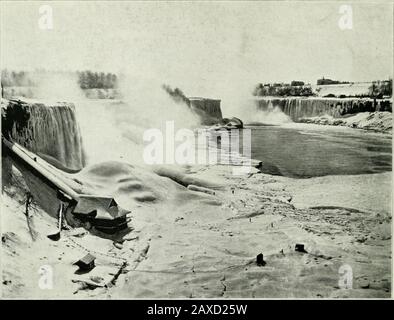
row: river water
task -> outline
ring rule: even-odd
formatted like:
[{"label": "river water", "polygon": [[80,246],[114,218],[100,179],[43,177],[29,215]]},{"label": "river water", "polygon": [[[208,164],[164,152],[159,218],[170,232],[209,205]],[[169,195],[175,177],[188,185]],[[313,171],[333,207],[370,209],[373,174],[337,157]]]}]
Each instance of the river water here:
[{"label": "river water", "polygon": [[348,128],[294,124],[287,126],[252,126],[251,157],[263,161],[263,171],[266,173],[296,178],[305,178],[329,175],[344,175],[365,174],[392,171],[392,141],[390,135],[379,134]]},{"label": "river water", "polygon": [[[333,175],[349,175],[387,172],[392,170],[392,142],[391,135],[376,133],[343,127],[326,126],[288,122],[277,125],[257,125],[245,127],[251,129],[251,158],[261,160],[263,164],[262,171],[269,174],[298,178],[306,178]],[[145,128],[161,128],[165,137],[165,123],[166,117],[171,118],[174,113],[179,113],[176,109],[171,112],[158,112],[154,115],[137,114],[135,109],[126,104],[110,102],[93,101],[92,106],[86,105],[78,111],[86,110],[86,114],[79,113],[79,122],[81,126],[84,145],[91,162],[100,162],[108,160],[125,159],[132,163],[143,163],[142,159],[143,147],[142,138]],[[191,128],[197,126],[187,115],[178,115],[176,128],[181,127]],[[92,112],[100,125],[92,126],[90,121]],[[111,152],[108,152],[108,146],[111,146]]]}]

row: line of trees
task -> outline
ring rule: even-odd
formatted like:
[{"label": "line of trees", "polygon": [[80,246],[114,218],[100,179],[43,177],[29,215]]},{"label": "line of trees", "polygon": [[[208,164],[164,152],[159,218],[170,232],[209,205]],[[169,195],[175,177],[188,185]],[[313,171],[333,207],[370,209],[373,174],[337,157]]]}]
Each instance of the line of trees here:
[{"label": "line of trees", "polygon": [[388,79],[390,80],[382,81],[373,81],[371,86],[369,88],[369,95],[372,97],[378,98],[382,98],[384,96],[392,96],[392,79]]},{"label": "line of trees", "polygon": [[322,77],[322,78],[317,80],[317,85],[328,85],[343,84],[347,84],[351,83],[347,81],[342,81],[334,80]]},{"label": "line of trees", "polygon": [[2,87],[13,87],[11,86],[19,87],[30,86],[34,86],[34,82],[29,78],[27,72],[23,71],[8,71],[7,69],[3,69],[2,71],[1,69],[1,83]]},{"label": "line of trees", "polygon": [[116,74],[100,72],[100,73],[87,70],[88,71],[84,71],[78,72],[78,82],[82,90],[83,89],[91,89],[95,88],[106,89],[112,89],[117,87],[118,83],[118,78]]},{"label": "line of trees", "polygon": [[163,84],[162,87],[172,98],[175,102],[183,102],[190,106],[190,101],[185,95],[179,88],[172,89],[169,85]]},{"label": "line of trees", "polygon": [[277,84],[278,83],[270,84],[264,84],[260,83],[254,88],[253,93],[254,96],[278,96],[282,97],[287,96],[313,96],[314,94],[311,85],[304,85],[303,82],[293,81],[292,84],[283,84],[285,83]]},{"label": "line of trees", "polygon": [[[277,96],[281,97],[290,96],[313,96],[317,95],[313,92],[312,87],[308,84],[305,85],[302,81],[292,81],[291,84],[285,83],[267,83],[263,84],[261,83],[257,84],[253,91],[253,96]],[[351,97],[355,97],[359,98],[363,97],[380,98],[392,96],[392,79],[387,80],[379,81],[373,81],[368,91],[363,94],[358,94],[353,96],[341,94],[343,95],[337,96],[340,98]],[[332,94],[328,94],[323,97],[337,97],[336,95]],[[337,81],[336,83],[343,84],[347,84],[350,82],[341,82]],[[332,80],[328,79],[323,79],[326,80]],[[316,89],[317,91],[320,89]]]},{"label": "line of trees", "polygon": [[[81,71],[77,72],[78,78],[78,83],[81,89],[91,89],[95,88],[106,89],[112,89],[117,87],[118,83],[118,78],[116,74],[111,73],[97,72],[88,71]],[[16,71],[10,71],[4,68],[1,72],[1,87],[32,87],[36,86],[35,80],[39,79],[40,75],[51,74],[51,71],[39,70],[34,72]],[[65,72],[65,75],[73,74],[73,72]],[[53,72],[61,75],[63,72]]]}]

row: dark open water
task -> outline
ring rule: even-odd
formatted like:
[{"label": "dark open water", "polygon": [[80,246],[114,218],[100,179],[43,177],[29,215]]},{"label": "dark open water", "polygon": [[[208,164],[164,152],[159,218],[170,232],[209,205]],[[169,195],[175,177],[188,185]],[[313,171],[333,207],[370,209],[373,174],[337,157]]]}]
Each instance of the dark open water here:
[{"label": "dark open water", "polygon": [[302,178],[329,175],[339,175],[362,174],[392,171],[392,145],[391,136],[350,129],[329,127],[313,128],[293,128],[278,126],[252,127],[252,158],[261,160],[263,164],[263,172],[291,177]]}]

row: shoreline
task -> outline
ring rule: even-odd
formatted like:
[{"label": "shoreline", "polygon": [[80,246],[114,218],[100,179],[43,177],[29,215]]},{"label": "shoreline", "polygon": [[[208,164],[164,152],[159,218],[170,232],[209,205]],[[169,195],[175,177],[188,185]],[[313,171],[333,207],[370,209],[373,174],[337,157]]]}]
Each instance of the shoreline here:
[{"label": "shoreline", "polygon": [[286,128],[302,129],[319,130],[320,132],[326,130],[341,131],[350,133],[355,132],[370,134],[380,136],[385,138],[392,137],[392,133],[390,132],[361,128],[346,126],[337,125],[329,124],[325,124],[309,122],[294,122],[292,123],[287,123],[280,125]]},{"label": "shoreline", "polygon": [[381,112],[377,111],[375,112],[362,112],[340,118],[335,118],[331,116],[325,115],[313,117],[304,118],[300,119],[300,123],[321,125],[324,126],[347,127],[353,129],[357,129],[366,131],[371,132],[380,133],[388,135],[392,135],[392,112]]},{"label": "shoreline", "polygon": [[386,171],[388,172],[361,174],[357,175],[331,175],[299,179],[287,177],[277,177],[286,184],[288,190],[293,196],[292,203],[298,208],[304,209],[314,207],[328,207],[335,206],[371,213],[377,212],[384,215],[390,216],[392,211],[392,201],[388,202],[387,199],[392,199],[392,171]]},{"label": "shoreline", "polygon": [[[120,242],[99,238],[78,230],[64,233],[60,241],[52,242],[44,236],[53,222],[39,208],[33,226],[39,236],[32,244],[28,239],[25,216],[12,204],[15,200],[4,194],[6,205],[5,216],[12,220],[5,224],[5,234],[12,240],[3,242],[4,250],[5,281],[11,282],[3,287],[5,296],[14,297],[19,295],[33,297],[41,296],[79,298],[83,297],[108,298],[232,298],[297,297],[301,298],[336,297],[389,297],[391,288],[391,228],[391,217],[375,212],[366,216],[364,212],[341,207],[299,208],[293,204],[295,197],[287,186],[291,178],[278,177],[255,172],[251,177],[233,177],[230,166],[192,167],[184,174],[192,180],[214,181],[222,185],[211,195],[181,186],[162,176],[162,181],[175,187],[171,198],[141,205],[133,210],[131,226],[133,230]],[[55,291],[41,290],[31,284],[22,283],[23,273],[38,267],[43,263],[54,266],[57,275],[61,269],[62,279]],[[97,267],[83,278],[74,274],[75,268],[71,263],[83,253],[75,242],[84,248],[99,249],[103,257]],[[344,263],[352,266],[354,274],[353,290],[344,290],[338,287],[338,270]],[[266,266],[261,267],[254,264],[258,253],[263,253]],[[296,252],[293,247],[298,243],[304,243],[307,253]],[[102,286],[105,281],[113,283],[110,287]],[[29,287],[29,293],[22,290]],[[304,281],[300,285],[300,276]],[[81,232],[78,236],[71,234]]]},{"label": "shoreline", "polygon": [[320,117],[306,118],[299,122],[271,123],[246,123],[244,127],[254,128],[258,128],[262,126],[274,126],[287,128],[302,129],[315,129],[320,131],[323,130],[342,130],[349,133],[354,132],[364,132],[370,134],[374,134],[385,137],[392,137],[392,129],[384,129],[376,128],[360,127],[343,124],[334,124],[333,121],[336,120],[341,120],[339,117],[338,119],[326,116],[318,116]]},{"label": "shoreline", "polygon": [[[3,209],[4,295],[9,298],[213,298],[281,298],[389,297],[391,288],[391,214],[386,206],[377,211],[390,189],[389,173],[351,176],[329,176],[305,179],[297,179],[260,173],[255,168],[252,174],[245,176],[232,175],[233,166],[222,165],[181,167],[177,166],[141,167],[124,162],[109,161],[88,166],[76,174],[61,173],[74,181],[74,185],[88,193],[95,190],[112,194],[119,205],[131,211],[130,233],[110,239],[95,235],[82,228],[63,230],[60,240],[53,242],[46,237],[56,229],[56,221],[36,203],[25,213],[25,194],[27,189],[16,170],[10,185],[3,190]],[[338,271],[344,264],[352,266],[354,277],[352,290],[344,290],[338,286]],[[52,267],[55,285],[52,290],[43,290],[38,286],[41,267]],[[96,267],[88,273],[79,274],[74,263],[87,253],[96,257]],[[352,128],[293,123],[281,125],[306,130],[338,130],[350,132]],[[58,205],[41,196],[45,208],[55,210]],[[266,266],[257,265],[256,258],[262,252]],[[295,244],[304,244],[306,252],[296,252]],[[38,195],[44,194],[44,187],[35,182]],[[32,270],[37,270],[31,278],[24,277]],[[369,132],[385,138],[386,134]]]}]

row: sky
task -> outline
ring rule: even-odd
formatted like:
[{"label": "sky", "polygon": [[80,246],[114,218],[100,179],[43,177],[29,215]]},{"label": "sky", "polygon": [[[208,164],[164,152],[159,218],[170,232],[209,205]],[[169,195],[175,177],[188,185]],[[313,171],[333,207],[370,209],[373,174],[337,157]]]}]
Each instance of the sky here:
[{"label": "sky", "polygon": [[[1,67],[18,70],[33,70],[41,67],[50,70],[90,70],[130,74],[136,77],[159,80],[182,89],[189,95],[213,95],[222,88],[247,87],[259,82],[288,82],[292,80],[300,80],[313,83],[320,77],[351,81],[366,81],[391,78],[393,59],[393,8],[390,2],[369,3],[329,2],[249,2],[245,1],[197,2],[158,2],[92,1],[86,2],[69,1],[65,2],[1,2]],[[353,12],[353,29],[342,30],[337,23],[341,17],[339,9],[342,4],[350,4]],[[38,23],[40,16],[39,8],[48,3],[53,11],[53,29],[40,29]]]}]

